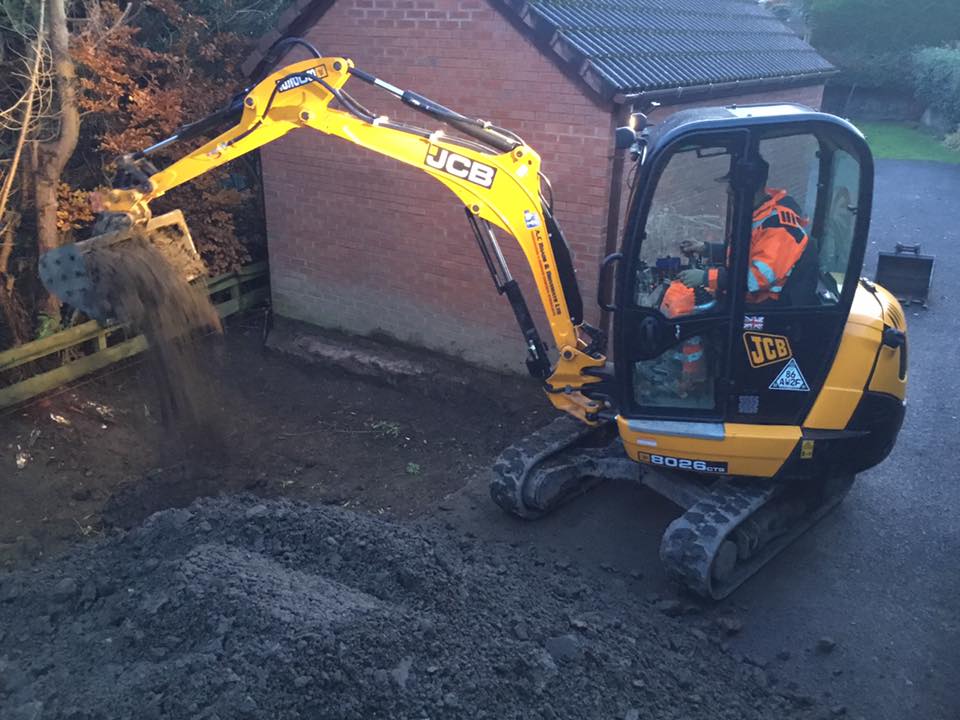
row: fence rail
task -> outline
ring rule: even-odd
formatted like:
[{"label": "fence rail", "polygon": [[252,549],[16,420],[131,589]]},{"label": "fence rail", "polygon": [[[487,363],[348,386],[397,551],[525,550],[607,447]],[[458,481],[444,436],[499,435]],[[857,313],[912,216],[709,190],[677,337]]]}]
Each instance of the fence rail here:
[{"label": "fence rail", "polygon": [[[62,353],[61,364],[53,369],[39,369],[18,381],[0,388],[0,408],[11,407],[141,352],[148,346],[143,335],[127,337],[127,327],[122,325],[101,326],[95,321],[90,321],[38,340],[0,352],[0,381],[8,371]],[[266,261],[245,266],[235,272],[212,278],[208,281],[208,292],[221,318],[243,311],[266,301],[269,297],[269,287],[265,282],[268,274]],[[79,357],[67,359],[74,353]]]}]

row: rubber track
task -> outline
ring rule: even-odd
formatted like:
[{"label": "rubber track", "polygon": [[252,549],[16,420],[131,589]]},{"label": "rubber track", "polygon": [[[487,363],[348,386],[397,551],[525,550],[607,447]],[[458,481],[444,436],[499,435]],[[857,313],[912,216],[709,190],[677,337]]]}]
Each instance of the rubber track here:
[{"label": "rubber track", "polygon": [[490,494],[495,503],[508,513],[527,519],[536,519],[549,511],[530,507],[524,502],[523,493],[525,483],[530,473],[536,466],[568,448],[584,441],[594,435],[606,431],[606,425],[589,426],[572,417],[564,415],[505,449],[499,456],[492,467],[493,475],[490,484]]},{"label": "rubber track", "polygon": [[778,496],[783,487],[768,480],[733,478],[719,486],[707,497],[695,504],[669,525],[661,541],[660,556],[667,573],[677,581],[706,598],[721,599],[727,596],[797,538],[834,508],[848,493],[853,481],[853,477],[842,481],[824,501],[797,521],[790,530],[774,539],[736,569],[732,578],[719,587],[715,587],[712,576],[713,562],[724,540],[744,521]]}]

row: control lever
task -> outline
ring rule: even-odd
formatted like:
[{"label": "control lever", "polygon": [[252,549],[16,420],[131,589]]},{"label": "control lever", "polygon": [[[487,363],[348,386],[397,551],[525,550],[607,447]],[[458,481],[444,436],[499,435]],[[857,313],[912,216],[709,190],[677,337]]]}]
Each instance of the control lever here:
[{"label": "control lever", "polygon": [[639,331],[640,339],[646,347],[651,349],[656,346],[659,334],[659,329],[657,321],[654,317],[648,315],[641,321]]}]

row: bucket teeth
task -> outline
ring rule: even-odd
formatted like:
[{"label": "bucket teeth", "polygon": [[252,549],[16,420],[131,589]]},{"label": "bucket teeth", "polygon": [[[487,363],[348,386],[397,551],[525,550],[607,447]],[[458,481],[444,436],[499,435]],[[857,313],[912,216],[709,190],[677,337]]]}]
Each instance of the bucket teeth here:
[{"label": "bucket teeth", "polygon": [[150,243],[184,279],[191,281],[205,274],[205,266],[197,252],[182,212],[175,210],[142,223],[132,226],[115,217],[108,223],[97,222],[106,231],[87,240],[57,248],[42,255],[39,260],[39,275],[45,287],[62,301],[104,324],[113,315],[109,301],[98,288],[98,279],[85,259],[89,254],[99,249],[118,246],[125,242],[137,241]]}]

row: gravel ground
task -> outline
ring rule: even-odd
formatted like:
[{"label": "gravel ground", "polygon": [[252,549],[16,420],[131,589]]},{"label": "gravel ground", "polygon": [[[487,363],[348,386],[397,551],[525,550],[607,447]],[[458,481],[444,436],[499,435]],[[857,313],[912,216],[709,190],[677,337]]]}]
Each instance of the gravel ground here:
[{"label": "gravel ground", "polygon": [[716,625],[715,636],[666,616],[686,610],[675,603],[630,601],[630,588],[596,597],[573,564],[504,545],[490,545],[441,525],[399,525],[337,507],[237,497],[201,500],[187,508],[156,513],[137,529],[76,550],[56,560],[0,577],[0,717],[15,720],[30,718],[457,718],[727,718],[739,720],[819,716],[807,697],[774,694],[763,671],[723,652],[724,639],[737,625]]}]

